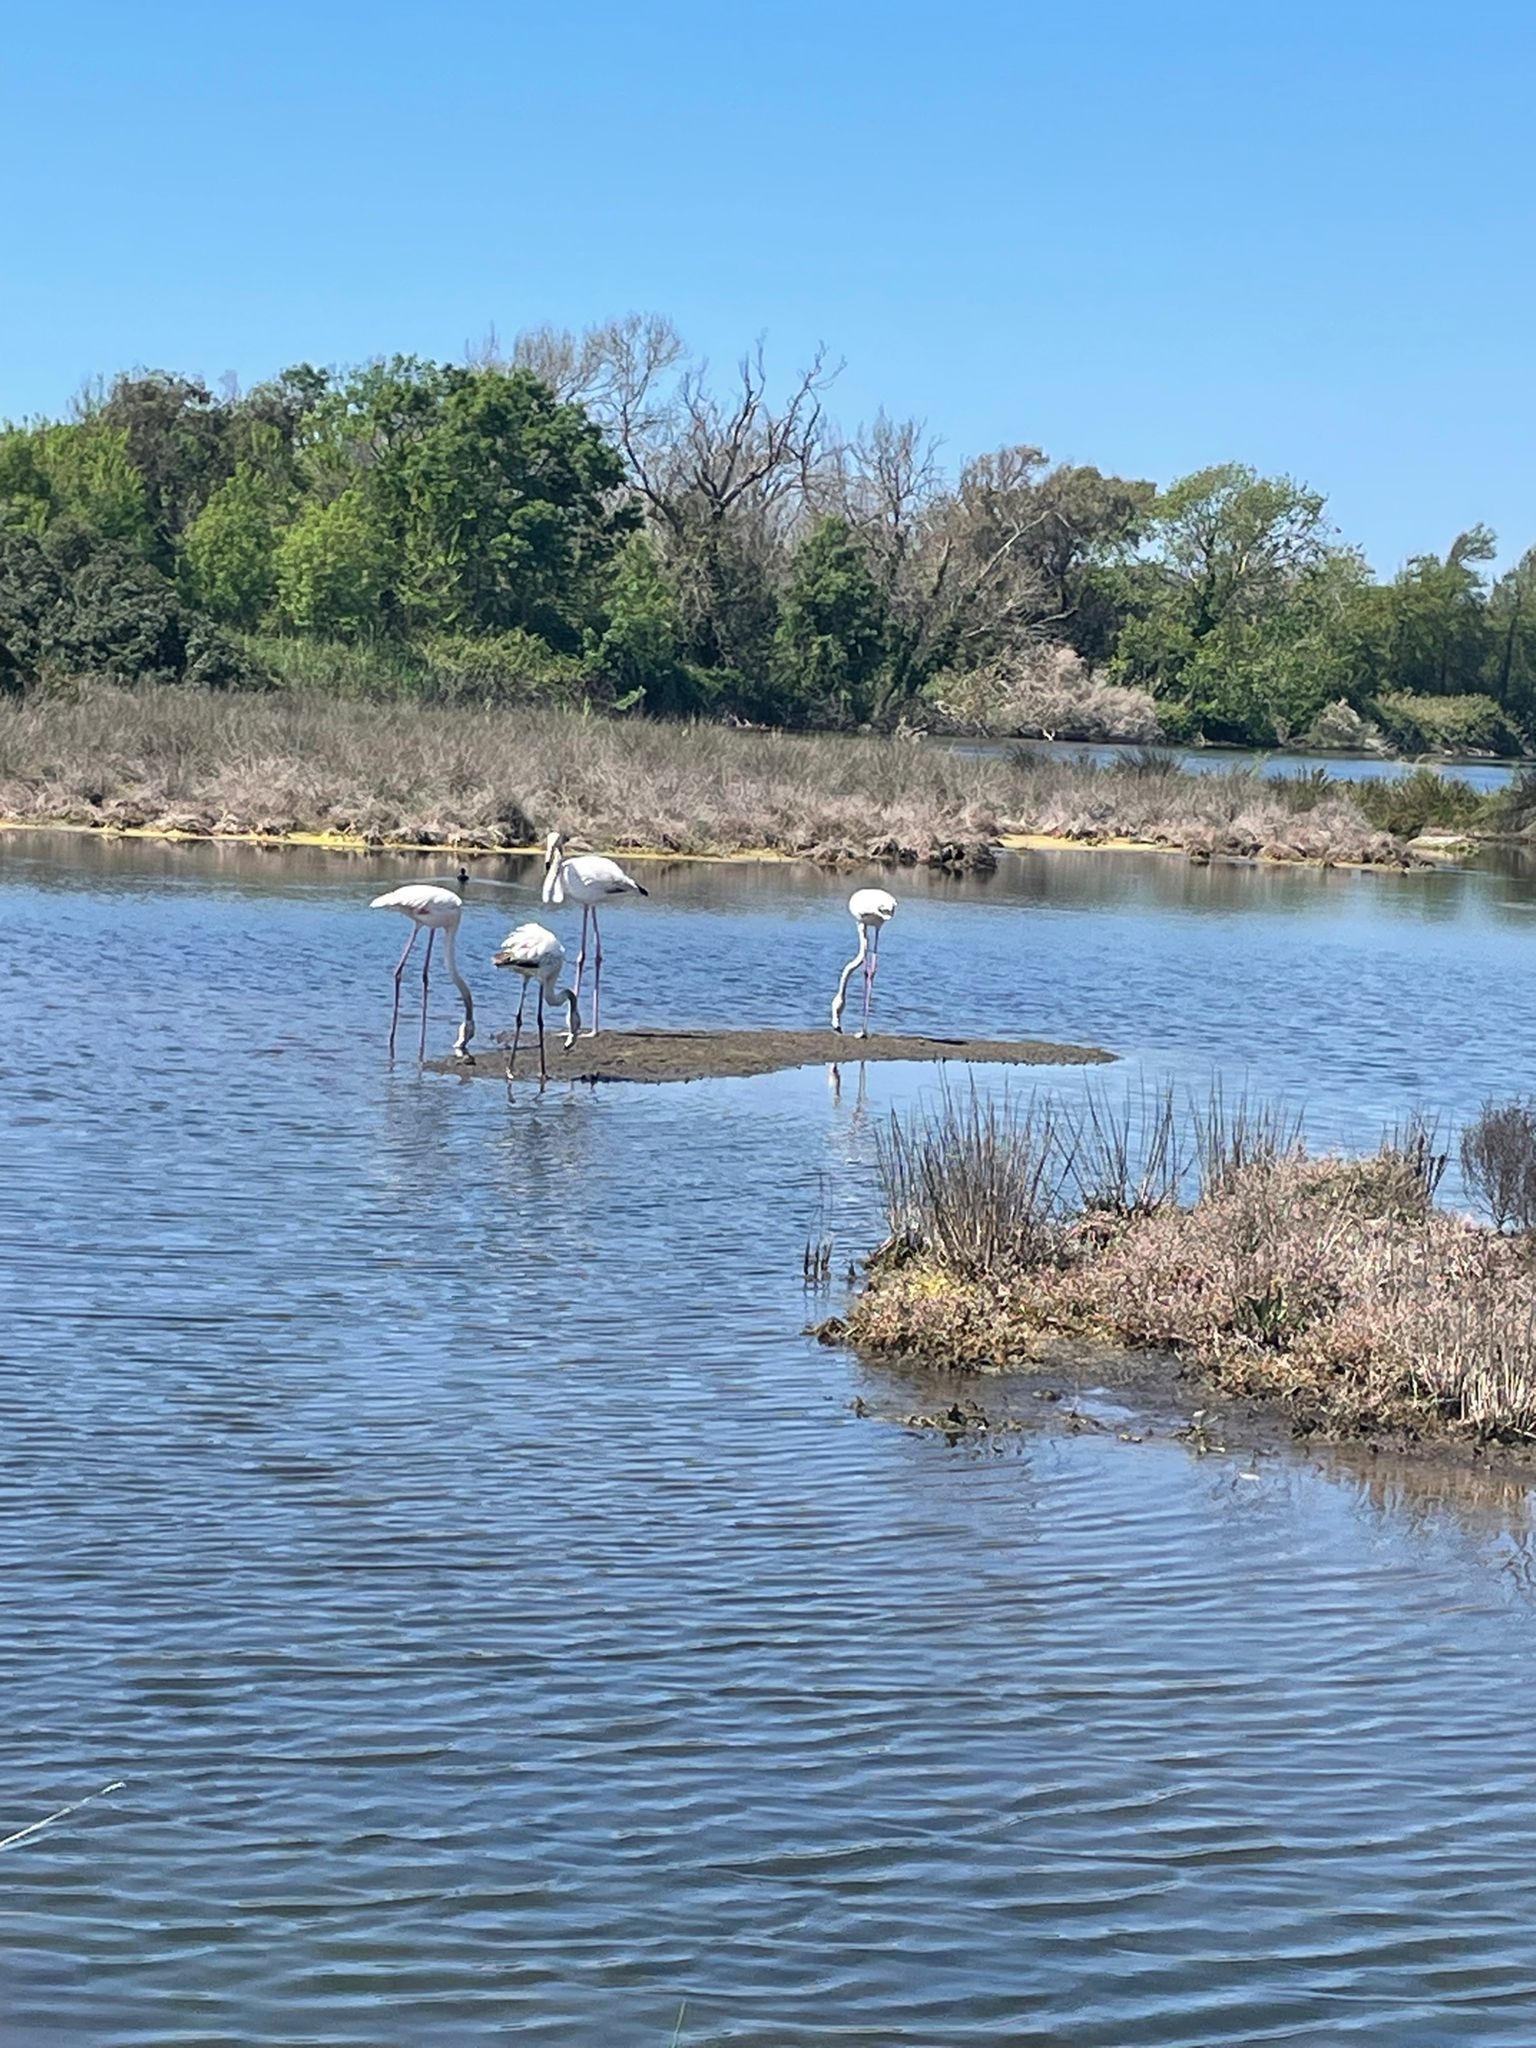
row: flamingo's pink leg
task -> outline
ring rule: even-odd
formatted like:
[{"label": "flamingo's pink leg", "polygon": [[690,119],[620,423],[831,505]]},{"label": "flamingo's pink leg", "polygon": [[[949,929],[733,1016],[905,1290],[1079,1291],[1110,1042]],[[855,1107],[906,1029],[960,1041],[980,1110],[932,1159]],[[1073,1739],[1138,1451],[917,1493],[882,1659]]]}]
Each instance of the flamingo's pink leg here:
[{"label": "flamingo's pink leg", "polygon": [[422,998],[419,1058],[425,1060],[428,1013],[429,971],[435,933],[435,928],[429,928],[422,972]]},{"label": "flamingo's pink leg", "polygon": [[589,906],[583,905],[582,927],[575,974],[574,990],[579,1004],[583,971],[586,957],[587,931],[589,912]]},{"label": "flamingo's pink leg", "polygon": [[879,926],[873,930],[865,971],[864,1008],[864,1036],[869,1036],[870,1014],[874,982],[878,966]]},{"label": "flamingo's pink leg", "polygon": [[598,1035],[600,1028],[600,1000],[601,972],[603,956],[601,943],[600,924],[595,906],[592,912],[592,922],[594,941],[593,1017],[591,1036]]},{"label": "flamingo's pink leg", "polygon": [[542,982],[539,988],[537,1008],[537,1020],[541,1082],[548,1080],[545,1041],[545,1025],[544,1020],[545,1000]]},{"label": "flamingo's pink leg", "polygon": [[402,978],[406,963],[418,935],[419,928],[413,924],[410,934],[394,972],[394,998],[388,1051],[391,1059],[395,1056],[396,1036],[400,1004]]},{"label": "flamingo's pink leg", "polygon": [[515,1023],[513,1040],[508,1056],[506,1071],[506,1077],[509,1082],[514,1078],[515,1061],[519,1045],[525,1005],[529,982],[524,978]]}]

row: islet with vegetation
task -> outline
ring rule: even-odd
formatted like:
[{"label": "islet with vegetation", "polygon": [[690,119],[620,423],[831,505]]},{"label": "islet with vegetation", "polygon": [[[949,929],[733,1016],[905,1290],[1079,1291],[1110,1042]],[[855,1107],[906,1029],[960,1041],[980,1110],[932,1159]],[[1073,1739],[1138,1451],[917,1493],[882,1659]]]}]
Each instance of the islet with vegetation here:
[{"label": "islet with vegetation", "polygon": [[1436,1201],[1451,1151],[1420,1118],[1386,1134],[1376,1150],[1360,1158],[1310,1150],[1298,1118],[1216,1096],[1183,1114],[1171,1093],[1069,1104],[972,1094],[887,1128],[879,1154],[890,1228],[848,1313],[821,1326],[826,1339],[971,1373],[1029,1369],[1081,1339],[1161,1354],[1224,1395],[1276,1404],[1298,1433],[1379,1434],[1472,1444],[1536,1441],[1536,1102],[1489,1103],[1460,1137],[1461,1177],[1490,1220],[1454,1213]]}]

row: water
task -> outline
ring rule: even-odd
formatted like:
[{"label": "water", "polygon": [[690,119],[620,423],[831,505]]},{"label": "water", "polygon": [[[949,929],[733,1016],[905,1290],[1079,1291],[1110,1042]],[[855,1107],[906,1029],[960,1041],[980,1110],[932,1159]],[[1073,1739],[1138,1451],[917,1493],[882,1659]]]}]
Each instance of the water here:
[{"label": "water", "polygon": [[[1245,768],[1267,777],[1297,777],[1323,773],[1338,781],[1395,780],[1414,773],[1421,765],[1487,793],[1502,789],[1524,772],[1524,764],[1483,758],[1438,759],[1424,763],[1374,755],[1352,755],[1339,753],[1261,752],[1233,748],[1169,746],[1159,743],[1155,751],[1190,773],[1217,774]],[[954,740],[942,743],[963,752],[1006,753],[1020,746],[1039,759],[1071,761],[1086,758],[1102,767],[1126,760],[1140,750],[1120,744],[1055,741]]]},{"label": "water", "polygon": [[[925,1069],[549,1093],[385,1070],[382,1047],[398,925],[362,907],[407,864],[21,836],[0,843],[0,1023],[7,1202],[0,1206],[1,1835],[115,1778],[127,1787],[0,1855],[0,2040],[9,2048],[666,2044],[699,2044],[1177,2048],[1236,2043],[1519,2044],[1536,2033],[1536,1762],[1524,1737],[1535,1657],[1530,1517],[1519,1485],[1356,1459],[1196,1459],[1181,1445],[1040,1427],[1001,1452],[949,1445],[849,1410],[921,1405],[921,1391],[804,1339],[800,1248],[827,1227],[850,1256],[878,1232],[870,1159],[878,1118],[934,1087]],[[903,875],[878,995],[889,1026],[1082,1037],[1126,1053],[1124,1069],[1038,1076],[1060,1089],[1244,1075],[1355,1138],[1419,1100],[1456,1116],[1532,1082],[1536,887],[1524,872],[1327,876],[1086,853],[1011,859],[985,882]],[[612,1022],[786,1022],[819,1015],[852,938],[843,879],[796,869],[674,866],[606,927]],[[528,898],[469,905],[462,948],[491,1030],[511,1008],[484,959]]]}]

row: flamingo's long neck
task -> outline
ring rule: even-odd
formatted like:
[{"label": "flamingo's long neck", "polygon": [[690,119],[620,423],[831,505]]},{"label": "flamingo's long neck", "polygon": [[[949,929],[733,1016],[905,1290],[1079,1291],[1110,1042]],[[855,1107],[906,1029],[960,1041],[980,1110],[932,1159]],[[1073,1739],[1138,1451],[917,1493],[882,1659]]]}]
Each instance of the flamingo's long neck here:
[{"label": "flamingo's long neck", "polygon": [[852,977],[866,959],[869,949],[869,927],[860,921],[859,930],[859,947],[855,955],[843,969],[832,1007],[832,1029],[839,1030],[848,985]]},{"label": "flamingo's long neck", "polygon": [[465,1057],[475,1029],[475,1022],[472,992],[458,971],[455,952],[456,924],[448,924],[443,929],[443,955],[447,970],[460,995],[464,1010],[464,1019],[454,1046],[455,1057]]},{"label": "flamingo's long neck", "polygon": [[550,1003],[565,1003],[568,1007],[568,1043],[573,1043],[580,1031],[580,1019],[576,994],[573,987],[557,987],[559,969],[549,975],[544,985],[546,998]]}]

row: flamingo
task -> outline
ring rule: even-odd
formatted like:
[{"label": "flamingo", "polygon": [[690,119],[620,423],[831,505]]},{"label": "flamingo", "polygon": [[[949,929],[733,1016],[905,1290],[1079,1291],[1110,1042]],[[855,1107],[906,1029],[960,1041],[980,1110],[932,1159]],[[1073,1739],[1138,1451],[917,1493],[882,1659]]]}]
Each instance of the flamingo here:
[{"label": "flamingo", "polygon": [[599,855],[561,856],[566,836],[554,831],[547,838],[542,902],[556,907],[569,898],[583,908],[582,931],[576,966],[574,993],[578,1000],[586,954],[588,919],[590,915],[595,944],[592,1037],[600,1030],[600,987],[602,952],[597,907],[610,899],[632,893],[649,894],[612,859]]},{"label": "flamingo", "polygon": [[879,933],[897,911],[897,900],[884,890],[870,888],[854,891],[848,901],[848,909],[859,925],[858,952],[842,971],[832,1005],[831,1020],[833,1032],[842,1033],[841,1019],[849,980],[862,963],[864,970],[863,1024],[855,1036],[868,1037],[872,990],[877,969]]},{"label": "flamingo", "polygon": [[493,957],[494,966],[511,968],[524,979],[506,1071],[508,1080],[512,1080],[529,982],[538,983],[537,1022],[541,1079],[548,1079],[545,1049],[544,1012],[546,1000],[567,1002],[569,1009],[569,1026],[565,1042],[567,1051],[574,1043],[581,1026],[575,990],[557,985],[566,961],[566,950],[555,934],[537,923],[526,923],[511,931]]},{"label": "flamingo", "polygon": [[443,953],[449,975],[459,992],[465,1016],[454,1046],[454,1058],[474,1064],[468,1049],[475,1027],[472,991],[457,971],[455,941],[463,907],[462,898],[450,889],[431,884],[409,884],[374,898],[370,907],[397,911],[411,919],[412,931],[394,972],[394,1002],[389,1043],[390,1058],[394,1057],[400,1004],[401,982],[407,959],[421,930],[427,930],[427,945],[423,961],[420,1057],[425,1059],[430,960],[435,936],[440,930],[444,937]]}]

